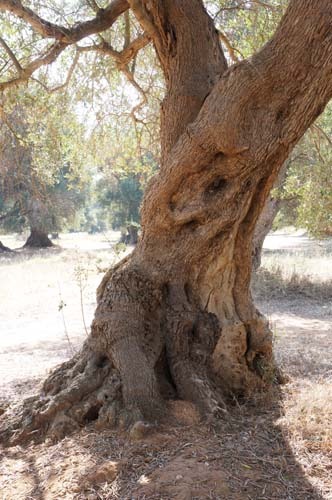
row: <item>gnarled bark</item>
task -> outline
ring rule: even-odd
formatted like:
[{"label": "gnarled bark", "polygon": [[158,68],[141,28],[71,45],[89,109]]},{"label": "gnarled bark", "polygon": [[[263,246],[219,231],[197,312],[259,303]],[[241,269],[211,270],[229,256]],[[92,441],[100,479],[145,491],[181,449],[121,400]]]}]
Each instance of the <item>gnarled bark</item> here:
[{"label": "gnarled bark", "polygon": [[[58,438],[88,421],[96,420],[98,424],[127,426],[133,420],[159,417],[170,397],[178,397],[195,402],[205,415],[213,416],[224,409],[227,394],[246,395],[269,384],[277,376],[273,361],[271,334],[267,322],[254,306],[250,291],[253,237],[256,223],[279,172],[290,151],[332,96],[332,3],[328,0],[292,0],[276,33],[269,43],[249,61],[244,61],[228,69],[211,22],[199,0],[133,1],[128,2],[153,41],[166,77],[168,91],[162,110],[162,128],[163,158],[159,174],[152,180],[146,192],[142,209],[142,235],[133,253],[106,274],[98,290],[98,303],[90,336],[81,353],[55,371],[45,383],[43,395],[15,412],[11,425],[3,430],[2,436],[14,442],[35,437],[38,430]],[[196,33],[205,33],[202,39]]]}]

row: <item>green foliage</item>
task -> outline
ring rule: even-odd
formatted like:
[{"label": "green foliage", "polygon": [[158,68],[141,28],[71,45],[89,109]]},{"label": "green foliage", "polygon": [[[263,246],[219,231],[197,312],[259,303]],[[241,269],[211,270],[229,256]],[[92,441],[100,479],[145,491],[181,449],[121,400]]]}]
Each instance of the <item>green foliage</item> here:
[{"label": "green foliage", "polygon": [[[116,228],[139,222],[139,209],[145,185],[157,169],[159,154],[159,111],[165,85],[151,44],[142,50],[126,66],[133,78],[130,83],[113,58],[95,51],[81,51],[77,64],[64,93],[45,91],[64,84],[76,52],[75,46],[67,48],[53,65],[43,67],[34,74],[35,79],[27,86],[4,92],[3,105],[10,124],[1,122],[0,157],[0,222],[5,229],[17,230],[26,224],[29,200],[35,195],[42,200],[46,208],[49,227],[77,230],[99,231],[111,226]],[[282,208],[277,221],[278,225],[292,224],[306,228],[313,235],[331,234],[332,163],[331,148],[332,115],[330,107],[318,122],[319,128],[312,128],[294,152],[287,180],[280,194],[283,200]],[[220,31],[223,47],[230,64],[253,55],[272,35],[289,0],[240,1],[230,0],[205,0],[205,4]],[[1,34],[23,66],[49,45],[21,19],[6,13],[1,13]],[[47,19],[65,26],[71,26],[94,15],[93,2],[46,0],[41,4],[34,0],[26,0],[25,6],[30,7]],[[112,28],[102,33],[103,40],[119,52],[129,43],[141,34],[141,29],[131,12],[127,17],[122,15]],[[6,81],[18,73],[4,48],[0,46],[0,78]],[[100,35],[92,35],[79,43],[80,47],[99,45]],[[1,214],[12,213],[11,217],[1,220]],[[109,4],[105,0],[97,3],[102,8]]]},{"label": "green foliage", "polygon": [[0,144],[0,169],[1,173],[0,184],[0,215],[10,215],[3,218],[3,230],[10,231],[21,230],[27,225],[32,226],[35,222],[31,203],[39,204],[38,213],[39,223],[48,231],[58,231],[70,220],[79,206],[84,203],[85,186],[89,179],[84,163],[83,127],[79,123],[76,115],[69,105],[68,96],[57,94],[49,96],[38,87],[31,87],[29,93],[22,88],[7,94],[3,109],[3,118],[0,124],[2,134]]},{"label": "green foliage", "polygon": [[100,204],[110,215],[110,221],[114,229],[120,228],[130,223],[139,223],[139,210],[143,194],[143,190],[137,175],[130,175],[117,179],[109,180],[111,179],[102,179],[98,182],[97,189],[97,198]]},{"label": "green foliage", "polygon": [[332,109],[331,104],[318,121],[309,131],[293,153],[287,179],[281,195],[283,201],[282,208],[277,221],[277,225],[293,225],[304,228],[312,235],[320,237],[332,234],[332,143],[330,138],[332,134]]}]

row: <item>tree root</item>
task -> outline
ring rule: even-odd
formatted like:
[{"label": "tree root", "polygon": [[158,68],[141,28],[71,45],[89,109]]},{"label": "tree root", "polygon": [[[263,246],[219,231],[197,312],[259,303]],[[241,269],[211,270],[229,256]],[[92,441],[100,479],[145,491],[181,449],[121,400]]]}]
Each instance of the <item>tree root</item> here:
[{"label": "tree root", "polygon": [[10,445],[22,444],[31,441],[42,441],[45,437],[55,441],[61,439],[68,434],[91,421],[96,420],[100,417],[100,423],[107,420],[108,426],[111,421],[110,417],[116,405],[121,407],[121,382],[113,365],[106,357],[94,354],[86,344],[80,353],[70,360],[57,368],[44,383],[42,393],[38,396],[26,399],[23,403],[9,410],[2,418],[3,423],[0,427],[0,441]]},{"label": "tree root", "polygon": [[162,305],[162,294],[152,281],[142,278],[138,270],[129,270],[130,289],[126,289],[125,270],[120,268],[113,273],[111,283],[102,288],[91,335],[77,355],[54,370],[44,383],[41,395],[25,400],[22,404],[7,411],[1,416],[0,439],[4,444],[13,445],[48,439],[55,442],[93,421],[97,428],[117,428],[129,430],[135,423],[139,422],[160,420],[165,411],[165,400],[176,397],[194,403],[205,418],[212,419],[228,411],[225,403],[227,394],[241,395],[266,384],[267,367],[271,354],[271,339],[268,326],[260,317],[254,318],[251,324],[229,323],[221,327],[216,316],[200,309],[185,299],[182,287],[168,288],[168,299]]}]

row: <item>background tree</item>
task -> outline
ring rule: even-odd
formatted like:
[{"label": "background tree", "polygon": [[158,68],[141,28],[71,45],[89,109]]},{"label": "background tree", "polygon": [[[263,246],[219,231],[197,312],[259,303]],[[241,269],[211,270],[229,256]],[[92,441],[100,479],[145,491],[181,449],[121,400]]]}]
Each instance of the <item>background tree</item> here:
[{"label": "background tree", "polygon": [[105,144],[101,139],[100,132],[91,139],[98,142],[98,151],[103,154],[94,154],[94,160],[98,165],[98,174],[101,176],[96,185],[96,201],[105,213],[109,223],[113,229],[121,229],[123,242],[132,244],[136,244],[140,220],[140,206],[142,201],[143,193],[148,181],[157,169],[157,142],[149,140],[145,137],[137,137],[136,130],[131,121],[125,123],[121,122],[122,134],[125,138],[117,140],[118,123],[116,127],[107,127],[102,136],[106,138]]},{"label": "background tree", "polygon": [[[2,134],[0,163],[1,168],[0,194],[2,202],[3,219],[2,224],[5,230],[21,230],[28,226],[31,232],[25,246],[40,247],[52,246],[47,233],[59,230],[66,219],[70,219],[83,201],[82,188],[87,179],[83,165],[84,148],[82,138],[83,130],[77,121],[76,114],[69,109],[66,96],[55,96],[51,98],[39,89],[32,89],[30,94],[19,90],[7,96],[6,105],[3,109],[1,127]],[[59,112],[65,121],[59,120]]]},{"label": "background tree", "polygon": [[324,237],[331,235],[332,227],[332,157],[331,138],[332,134],[331,109],[330,104],[322,116],[310,129],[293,154],[294,159],[290,166],[287,178],[280,197],[280,203],[281,210],[276,222],[276,227],[287,225],[293,225],[300,228],[305,228],[311,236]]},{"label": "background tree", "polygon": [[[159,416],[168,397],[178,397],[193,401],[210,418],[223,409],[226,394],[244,395],[265,386],[277,375],[273,368],[272,339],[267,322],[255,308],[250,292],[253,236],[257,220],[282,166],[296,144],[322,111],[332,95],[332,3],[328,0],[291,0],[272,38],[251,57],[229,67],[221,46],[219,31],[199,0],[114,0],[98,10],[93,18],[81,21],[87,8],[79,8],[74,23],[68,12],[59,15],[45,8],[35,13],[19,2],[1,0],[0,8],[11,16],[12,23],[33,31],[32,38],[41,37],[44,51],[27,59],[7,52],[11,62],[9,80],[0,84],[4,89],[26,80],[43,67],[76,47],[76,65],[80,54],[96,52],[113,57],[116,67],[133,80],[132,62],[140,49],[152,41],[165,81],[165,96],[161,110],[161,159],[159,172],[147,186],[141,210],[142,236],[132,254],[106,274],[98,290],[98,304],[90,336],[79,354],[53,372],[44,385],[44,398],[31,400],[5,428],[3,437],[13,435],[16,442],[36,435],[34,431],[40,429],[58,438],[85,422],[98,419],[99,425],[127,425],[132,420]],[[117,19],[130,8],[135,29],[124,30],[124,44],[115,48],[110,42]]]}]

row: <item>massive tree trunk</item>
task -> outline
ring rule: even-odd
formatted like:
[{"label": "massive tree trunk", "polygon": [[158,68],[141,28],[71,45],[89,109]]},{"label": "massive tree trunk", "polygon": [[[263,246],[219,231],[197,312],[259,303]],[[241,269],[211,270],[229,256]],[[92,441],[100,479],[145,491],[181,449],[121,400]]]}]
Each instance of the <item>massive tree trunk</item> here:
[{"label": "massive tree trunk", "polygon": [[266,386],[276,378],[270,333],[267,322],[254,306],[250,291],[253,236],[256,222],[281,168],[291,150],[309,126],[322,111],[332,94],[332,5],[330,0],[292,0],[274,38],[255,56],[228,69],[213,25],[199,0],[173,0],[141,2],[131,0],[130,4],[137,18],[153,40],[166,79],[167,93],[162,109],[162,161],[159,174],[148,185],[142,209],[142,235],[133,253],[106,274],[98,290],[98,303],[90,337],[79,354],[56,370],[44,384],[43,396],[27,401],[3,430],[2,437],[17,442],[47,433],[56,439],[90,420],[97,420],[99,425],[127,425],[134,420],[157,417],[164,409],[167,399],[177,397],[194,402],[205,415],[212,416],[223,410],[228,395],[247,395]]}]

